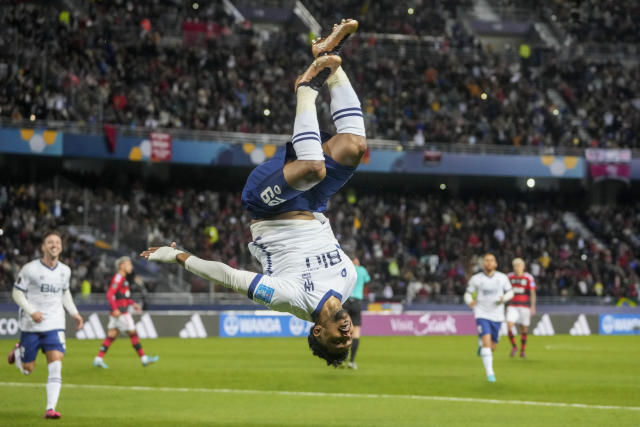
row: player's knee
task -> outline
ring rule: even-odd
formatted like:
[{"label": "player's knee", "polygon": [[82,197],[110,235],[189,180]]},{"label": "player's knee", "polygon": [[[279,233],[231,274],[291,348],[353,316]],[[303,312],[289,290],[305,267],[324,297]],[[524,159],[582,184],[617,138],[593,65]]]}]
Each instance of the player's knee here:
[{"label": "player's knee", "polygon": [[23,363],[22,365],[22,369],[25,375],[28,375],[32,373],[34,369],[34,364],[32,363]]},{"label": "player's knee", "polygon": [[303,172],[304,180],[308,182],[320,182],[325,178],[326,174],[326,169],[324,161],[304,161],[304,167]]},{"label": "player's knee", "polygon": [[342,136],[347,138],[347,142],[346,146],[348,151],[348,156],[354,163],[358,163],[362,157],[365,153],[368,147],[365,136],[363,136],[352,134],[345,134]]}]

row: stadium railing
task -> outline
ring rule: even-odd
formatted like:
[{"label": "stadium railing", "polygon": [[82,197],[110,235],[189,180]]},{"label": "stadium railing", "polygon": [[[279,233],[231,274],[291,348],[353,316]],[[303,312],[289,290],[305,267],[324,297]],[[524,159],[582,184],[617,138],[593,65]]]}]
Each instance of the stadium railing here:
[{"label": "stadium railing", "polygon": [[[513,146],[486,144],[450,143],[433,141],[427,142],[423,145],[418,145],[412,142],[404,143],[395,140],[379,139],[368,139],[367,143],[371,148],[380,149],[418,151],[425,150],[455,153],[484,154],[533,155],[555,155],[584,156],[584,148],[574,147],[532,146]],[[241,144],[247,143],[283,145],[290,140],[291,135],[273,134],[264,134],[199,130],[172,128],[155,128],[135,127],[115,125],[118,135],[134,137],[148,137],[150,132],[165,132],[171,134],[173,139],[183,139],[206,142],[214,141]],[[0,127],[25,128],[44,128],[57,131],[99,135],[104,135],[104,124],[89,124],[80,122],[48,121],[34,120],[14,121],[4,118],[0,118]],[[640,149],[632,149],[632,157],[640,157]]]}]

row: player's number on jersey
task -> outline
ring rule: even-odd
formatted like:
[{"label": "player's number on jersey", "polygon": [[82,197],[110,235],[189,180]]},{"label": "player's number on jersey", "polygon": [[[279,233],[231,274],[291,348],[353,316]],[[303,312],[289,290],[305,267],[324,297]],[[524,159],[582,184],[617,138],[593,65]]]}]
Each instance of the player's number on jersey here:
[{"label": "player's number on jersey", "polygon": [[276,206],[286,201],[286,200],[277,196],[281,194],[281,190],[278,185],[274,185],[273,188],[270,186],[268,187],[259,194],[264,203],[270,206]]}]

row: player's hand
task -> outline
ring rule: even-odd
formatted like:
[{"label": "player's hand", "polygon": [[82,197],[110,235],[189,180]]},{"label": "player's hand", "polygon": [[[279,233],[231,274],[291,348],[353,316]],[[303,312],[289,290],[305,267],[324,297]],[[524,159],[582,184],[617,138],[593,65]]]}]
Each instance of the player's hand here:
[{"label": "player's hand", "polygon": [[530,310],[530,314],[531,316],[535,315],[536,311],[535,307],[533,306],[531,306]]},{"label": "player's hand", "polygon": [[176,249],[176,243],[172,241],[171,246],[152,247],[142,252],[140,255],[150,261],[162,262],[167,263],[176,263],[177,259],[176,258],[178,254],[182,253],[182,251]]},{"label": "player's hand", "polygon": [[116,309],[117,310],[112,311],[111,316],[116,317],[118,317],[122,314],[120,310]]},{"label": "player's hand", "polygon": [[43,321],[44,319],[44,317],[42,313],[38,311],[32,314],[31,317],[34,322],[39,323]]},{"label": "player's hand", "polygon": [[469,303],[469,307],[472,308],[474,308],[475,304],[476,306],[476,302],[477,301],[473,300]]},{"label": "player's hand", "polygon": [[75,319],[76,323],[76,329],[78,330],[82,329],[84,322],[82,316],[79,314],[77,314],[72,317]]},{"label": "player's hand", "polygon": [[139,304],[135,303],[132,304],[137,313],[142,313],[142,310]]}]

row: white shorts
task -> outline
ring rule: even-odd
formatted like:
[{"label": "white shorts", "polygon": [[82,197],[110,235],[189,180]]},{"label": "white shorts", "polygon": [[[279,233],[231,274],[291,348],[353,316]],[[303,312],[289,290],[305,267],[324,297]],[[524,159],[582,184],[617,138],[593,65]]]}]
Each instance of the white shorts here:
[{"label": "white shorts", "polygon": [[531,313],[530,308],[526,307],[514,306],[508,306],[506,310],[506,319],[508,323],[520,324],[528,327],[530,325],[530,321]]},{"label": "white shorts", "polygon": [[118,329],[123,332],[131,331],[135,331],[135,325],[131,314],[127,312],[123,312],[120,316],[116,317],[112,316],[109,316],[108,329]]}]

